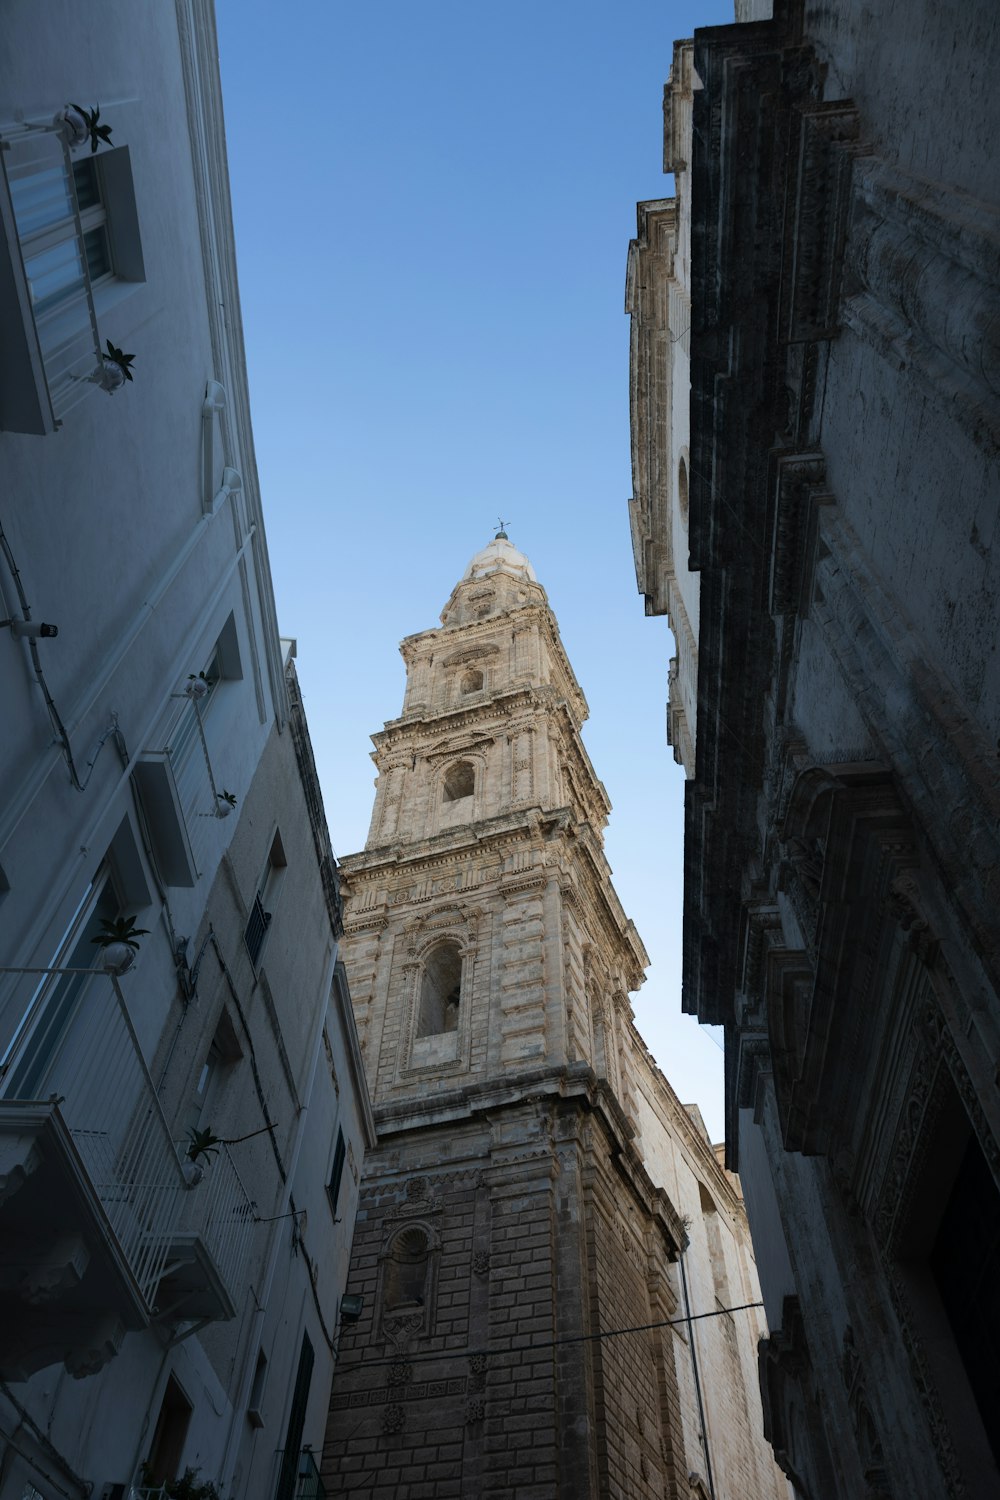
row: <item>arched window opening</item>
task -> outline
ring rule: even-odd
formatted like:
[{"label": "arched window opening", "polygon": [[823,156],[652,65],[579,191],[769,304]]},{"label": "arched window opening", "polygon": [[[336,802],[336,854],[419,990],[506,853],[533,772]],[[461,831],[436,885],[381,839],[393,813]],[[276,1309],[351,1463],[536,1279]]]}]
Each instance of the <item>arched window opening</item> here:
[{"label": "arched window opening", "polygon": [[679,464],[678,475],[678,497],[679,507],[682,524],[687,528],[689,509],[688,476],[687,466],[684,458],[682,457]]},{"label": "arched window opening", "polygon": [[461,999],[462,957],[458,943],[448,942],[435,947],[425,961],[421,984],[418,1037],[432,1036],[457,1031]]},{"label": "arched window opening", "polygon": [[484,676],[482,671],[470,669],[463,676],[461,682],[461,694],[466,695],[482,690],[484,683]]},{"label": "arched window opening", "polygon": [[447,802],[459,800],[472,796],[475,789],[475,769],[470,761],[459,761],[449,768],[444,779],[443,800]]},{"label": "arched window opening", "polygon": [[411,1226],[400,1233],[393,1241],[385,1271],[384,1290],[384,1308],[386,1312],[395,1312],[424,1306],[427,1299],[430,1247],[427,1234],[417,1226]]}]

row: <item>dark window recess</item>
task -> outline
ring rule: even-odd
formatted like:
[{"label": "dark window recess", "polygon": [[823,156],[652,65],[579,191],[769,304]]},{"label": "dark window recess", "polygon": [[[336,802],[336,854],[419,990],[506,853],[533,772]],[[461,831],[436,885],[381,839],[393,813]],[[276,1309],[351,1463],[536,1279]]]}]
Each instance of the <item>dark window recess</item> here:
[{"label": "dark window recess", "polygon": [[147,1462],[147,1472],[151,1483],[161,1484],[177,1478],[184,1444],[193,1409],[176,1379],[171,1375],[168,1379]]},{"label": "dark window recess", "polygon": [[346,1155],[346,1147],[342,1131],[338,1128],[337,1140],[328,1191],[334,1214],[336,1214]]},{"label": "dark window recess", "polygon": [[275,1497],[275,1500],[296,1500],[300,1465],[302,1438],[314,1359],[314,1351],[308,1336],[304,1334],[295,1383]]},{"label": "dark window recess", "polygon": [[465,799],[474,795],[475,787],[475,768],[469,761],[459,761],[450,767],[446,772],[443,785],[443,800],[446,802]]},{"label": "dark window recess", "polygon": [[928,1261],[994,1456],[1000,1466],[1000,1427],[996,1420],[996,1373],[1000,1356],[1000,1197],[985,1157],[974,1137],[967,1146]]},{"label": "dark window recess", "polygon": [[457,1031],[461,1004],[462,953],[456,942],[444,942],[436,947],[426,958],[421,983],[419,1015],[417,1037],[423,1037]]},{"label": "dark window recess", "polygon": [[252,964],[257,967],[264,941],[271,919],[271,913],[264,910],[260,895],[256,894],[245,932],[245,942]]},{"label": "dark window recess", "polygon": [[424,1306],[426,1302],[428,1277],[430,1266],[430,1247],[427,1236],[418,1226],[411,1226],[397,1235],[392,1246],[385,1277],[384,1305],[387,1312]]}]

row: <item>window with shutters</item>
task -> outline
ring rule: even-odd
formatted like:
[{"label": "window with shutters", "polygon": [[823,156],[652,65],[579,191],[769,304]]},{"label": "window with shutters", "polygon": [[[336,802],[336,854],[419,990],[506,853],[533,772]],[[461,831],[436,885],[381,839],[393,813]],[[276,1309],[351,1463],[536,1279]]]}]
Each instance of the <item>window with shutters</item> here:
[{"label": "window with shutters", "polygon": [[71,150],[58,130],[19,127],[0,134],[0,314],[6,332],[0,356],[0,428],[42,434],[55,431],[72,408],[91,391],[111,388],[103,361],[106,344],[99,330],[100,319],[129,287],[145,279],[128,147],[119,147],[91,155],[88,147]]}]

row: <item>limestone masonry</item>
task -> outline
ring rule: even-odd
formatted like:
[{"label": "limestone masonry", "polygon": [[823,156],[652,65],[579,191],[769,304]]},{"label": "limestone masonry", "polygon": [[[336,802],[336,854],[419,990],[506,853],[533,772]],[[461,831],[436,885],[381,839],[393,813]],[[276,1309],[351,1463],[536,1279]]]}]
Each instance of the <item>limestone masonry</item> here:
[{"label": "limestone masonry", "polygon": [[368,1500],[460,1497],[624,1497],[786,1496],[787,1487],[762,1436],[756,1369],[759,1290],[738,1182],[719,1165],[697,1113],[683,1108],[635,1031],[628,994],[642,982],[647,956],[612,887],[601,839],[610,804],[580,739],[587,708],[534,569],[501,532],[471,563],[446,604],[441,625],[404,641],[407,683],[402,714],[374,737],[378,782],[368,846],[342,863],[347,967],[381,1144],[366,1160],[347,1292],[364,1297],[362,1317],[343,1331],[321,1470],[330,1491]]}]

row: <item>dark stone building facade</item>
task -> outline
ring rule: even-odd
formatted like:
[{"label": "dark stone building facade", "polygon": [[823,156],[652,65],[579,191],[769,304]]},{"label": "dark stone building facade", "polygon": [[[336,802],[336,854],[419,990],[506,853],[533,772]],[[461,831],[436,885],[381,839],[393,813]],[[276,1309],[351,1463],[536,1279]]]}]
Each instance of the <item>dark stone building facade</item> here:
[{"label": "dark stone building facade", "polygon": [[994,4],[785,4],[770,19],[695,33],[691,172],[690,565],[701,577],[696,765],[686,798],[684,1008],[726,1029],[728,1166],[742,1175],[771,1329],[759,1365],[767,1432],[798,1493],[811,1500],[1000,1495],[996,1376],[1000,1355],[1000,992],[1000,891],[996,527],[1000,490],[1000,197],[995,140],[1000,21]]}]

